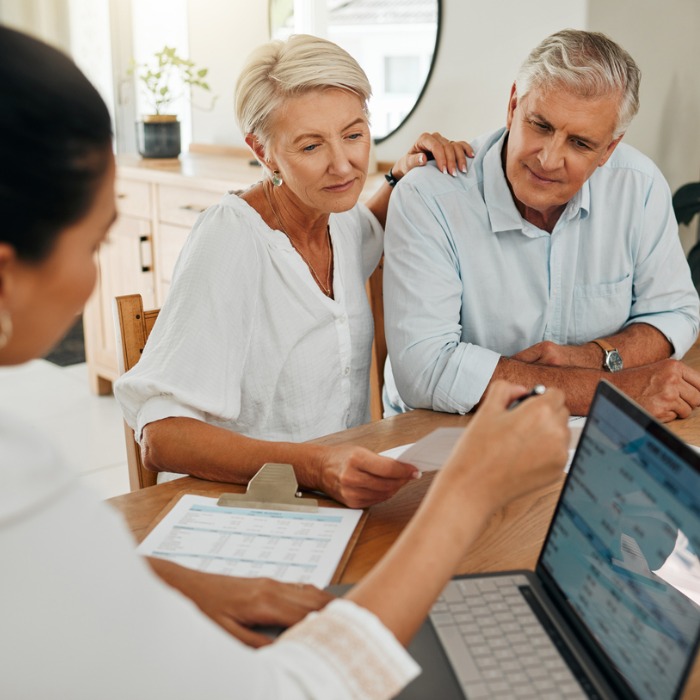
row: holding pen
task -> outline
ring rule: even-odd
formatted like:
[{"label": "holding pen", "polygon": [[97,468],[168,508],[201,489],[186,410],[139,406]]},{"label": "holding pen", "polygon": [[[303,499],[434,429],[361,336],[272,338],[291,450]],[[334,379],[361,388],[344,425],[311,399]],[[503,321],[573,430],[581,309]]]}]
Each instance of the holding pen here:
[{"label": "holding pen", "polygon": [[527,399],[531,397],[538,396],[544,394],[546,390],[545,386],[541,384],[537,384],[527,393],[516,399],[508,406],[508,411],[514,408]]}]

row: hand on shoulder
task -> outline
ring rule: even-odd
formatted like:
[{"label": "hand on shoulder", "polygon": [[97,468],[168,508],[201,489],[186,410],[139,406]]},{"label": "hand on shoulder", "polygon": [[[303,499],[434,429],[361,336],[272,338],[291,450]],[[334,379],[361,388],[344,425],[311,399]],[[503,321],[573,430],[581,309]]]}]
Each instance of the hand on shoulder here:
[{"label": "hand on shoulder", "polygon": [[434,159],[438,168],[444,173],[456,176],[459,170],[463,173],[467,173],[467,159],[474,156],[473,150],[467,141],[455,141],[449,140],[438,132],[426,133],[420,135],[408,152],[396,162],[391,171],[395,179],[398,180],[415,167],[421,167],[427,163],[429,154]]}]

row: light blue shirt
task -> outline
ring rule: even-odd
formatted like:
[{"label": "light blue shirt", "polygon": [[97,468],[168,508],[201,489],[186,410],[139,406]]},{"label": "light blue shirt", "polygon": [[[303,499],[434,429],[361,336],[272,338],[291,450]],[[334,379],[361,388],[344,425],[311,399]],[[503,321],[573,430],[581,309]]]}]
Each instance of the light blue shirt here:
[{"label": "light blue shirt", "polygon": [[523,220],[515,205],[500,160],[506,131],[502,129],[473,143],[476,153],[467,173],[449,178],[432,166],[414,169],[403,178],[391,197],[385,237],[384,295],[387,344],[398,391],[408,406],[460,413],[468,412],[482,397],[501,355],[510,356],[544,339],[560,344],[580,344],[618,332],[631,323],[643,322],[658,328],[674,346],[674,357],[682,357],[696,339],[699,322],[698,299],[678,237],[669,188],[655,164],[633,148],[622,143],[569,202],[551,234]]}]

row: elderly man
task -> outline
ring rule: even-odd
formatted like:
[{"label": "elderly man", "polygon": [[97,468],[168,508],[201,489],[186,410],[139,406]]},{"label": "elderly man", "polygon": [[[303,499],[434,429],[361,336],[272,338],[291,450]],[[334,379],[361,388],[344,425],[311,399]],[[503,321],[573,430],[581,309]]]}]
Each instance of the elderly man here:
[{"label": "elderly man", "polygon": [[408,406],[463,413],[475,407],[492,379],[503,378],[528,386],[539,383],[564,389],[571,413],[586,415],[598,380],[606,378],[663,421],[686,416],[700,403],[700,375],[679,361],[698,335],[698,300],[679,241],[667,182],[649,159],[620,141],[638,108],[639,69],[627,52],[602,34],[568,30],[549,36],[527,57],[510,92],[506,128],[472,142],[476,155],[467,173],[444,179],[435,168],[414,169],[402,179],[391,199],[385,247],[385,313],[388,348],[399,393]]}]

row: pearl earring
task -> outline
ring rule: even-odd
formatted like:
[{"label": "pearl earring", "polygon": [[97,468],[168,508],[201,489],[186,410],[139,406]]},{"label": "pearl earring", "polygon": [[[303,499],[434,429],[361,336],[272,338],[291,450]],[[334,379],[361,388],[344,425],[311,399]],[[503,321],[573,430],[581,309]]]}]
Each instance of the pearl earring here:
[{"label": "pearl earring", "polygon": [[280,171],[274,170],[272,176],[271,180],[274,187],[279,187],[283,184],[283,180],[279,172]]}]

